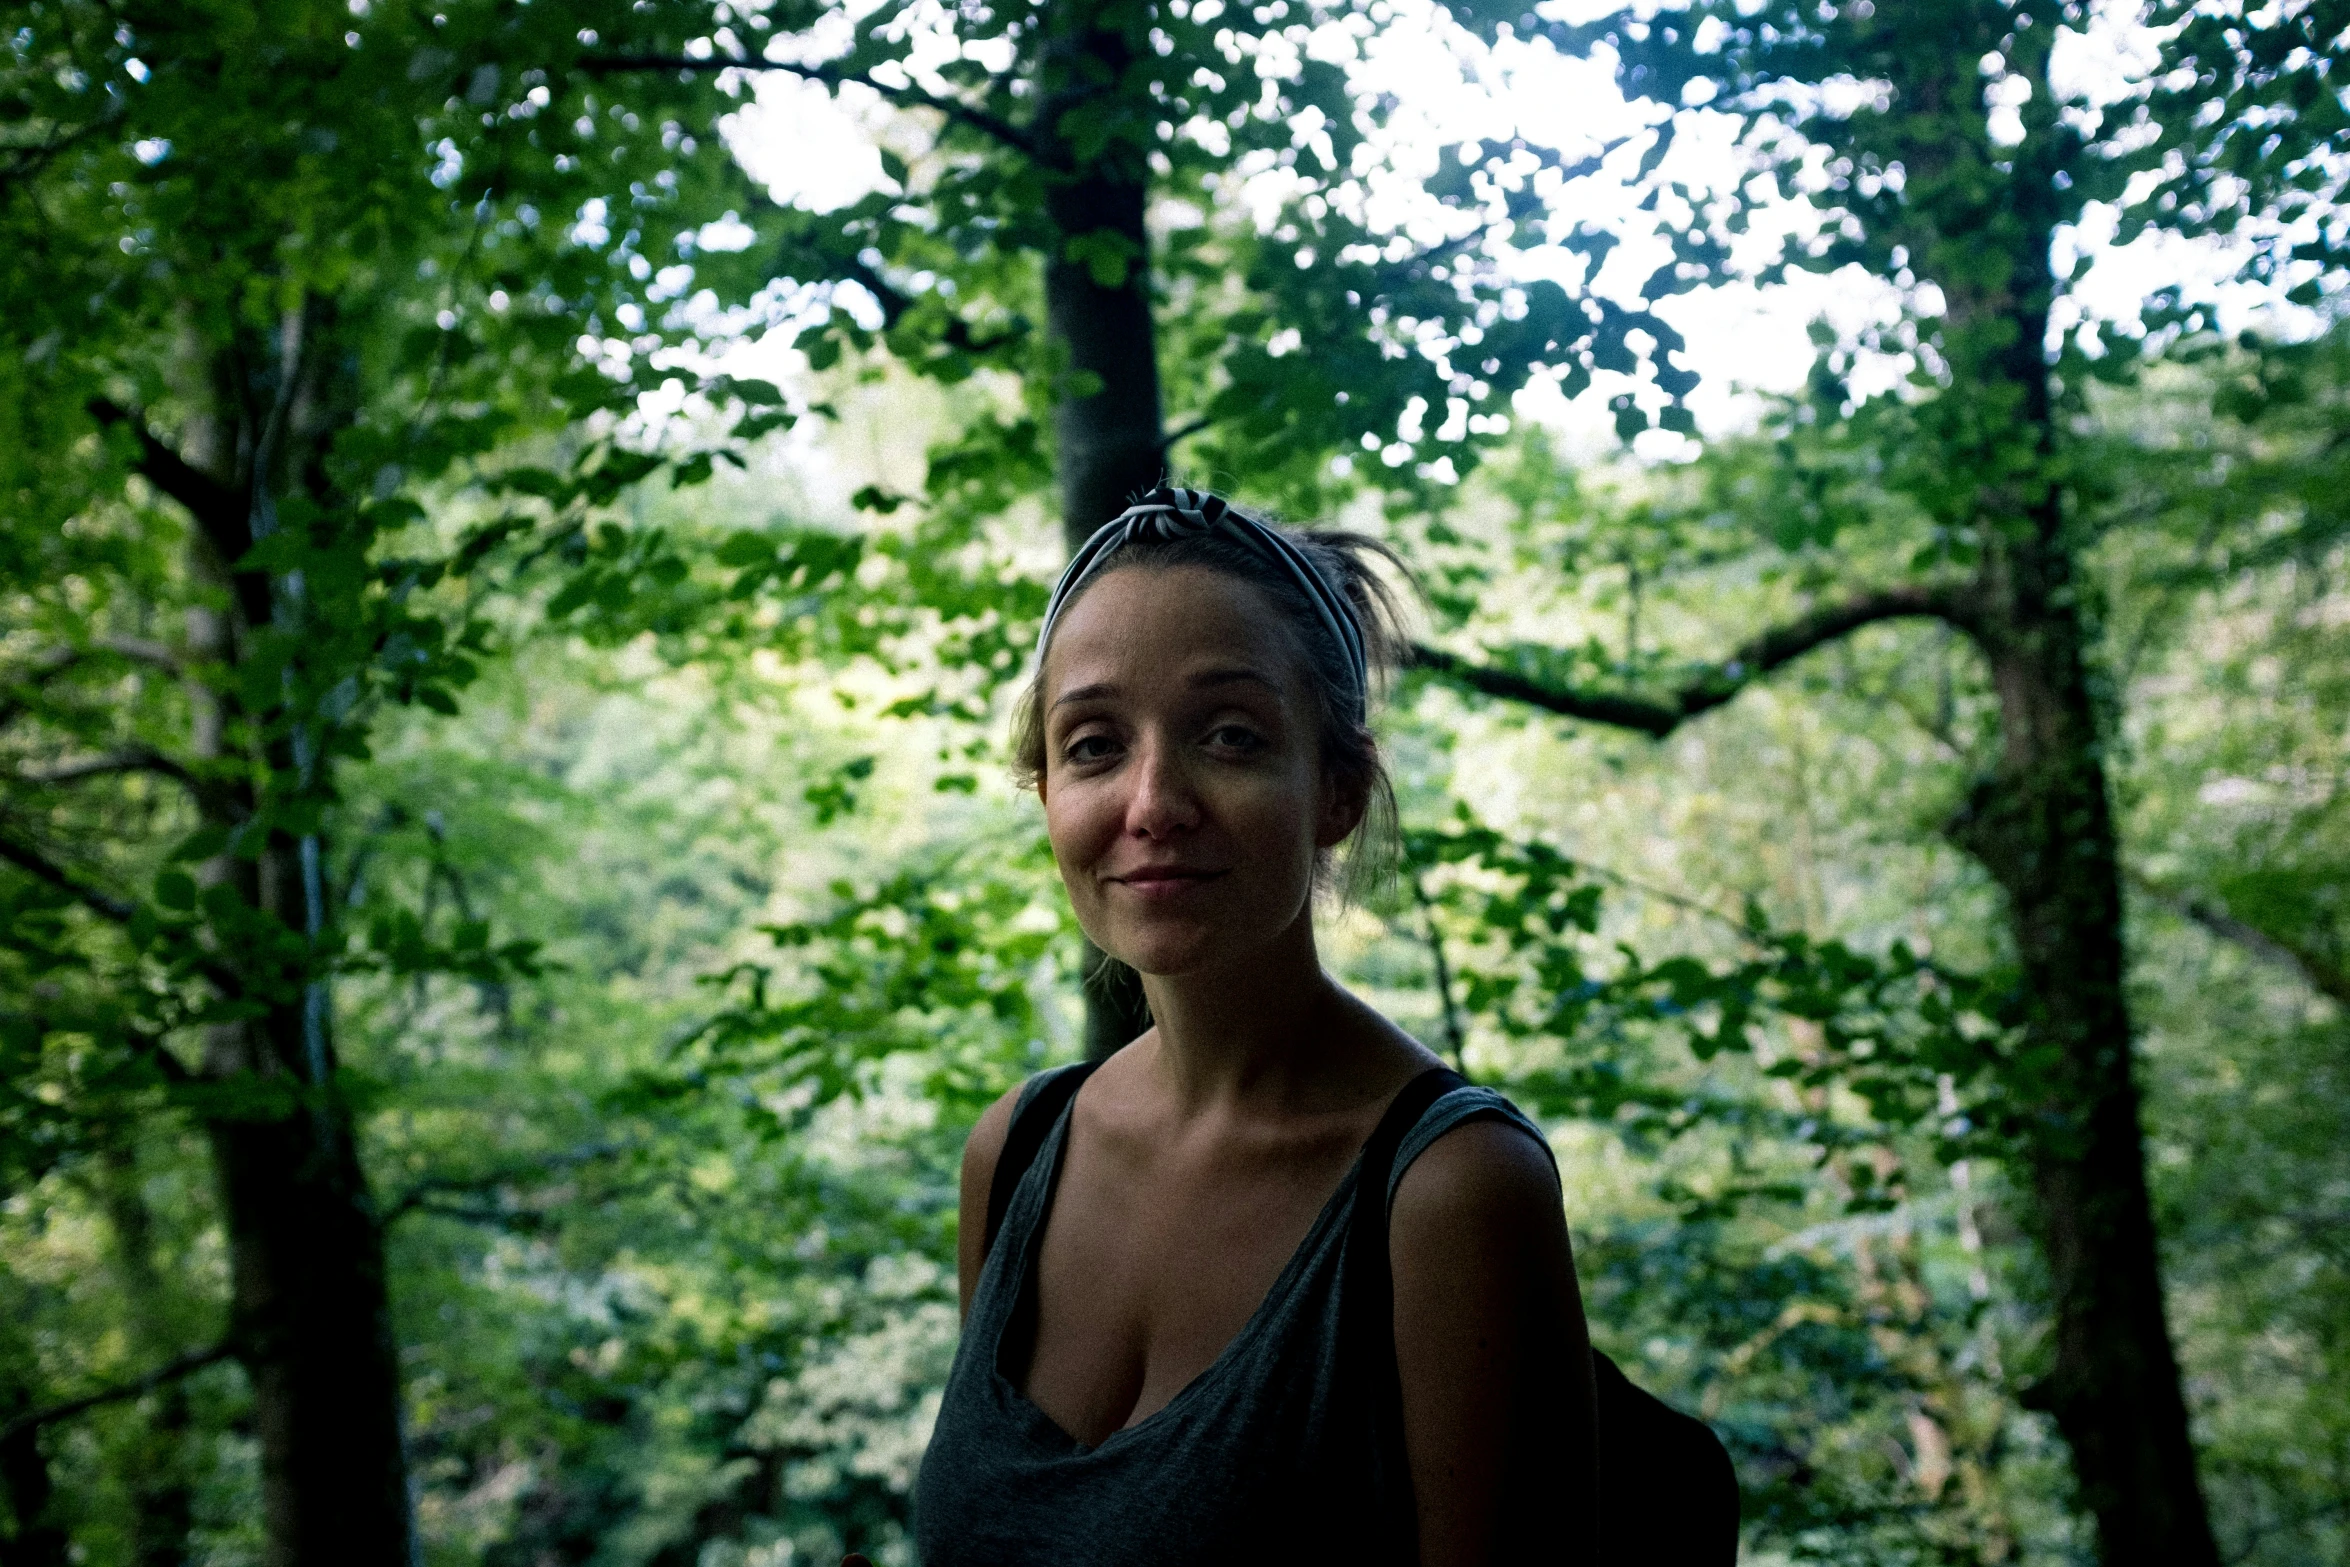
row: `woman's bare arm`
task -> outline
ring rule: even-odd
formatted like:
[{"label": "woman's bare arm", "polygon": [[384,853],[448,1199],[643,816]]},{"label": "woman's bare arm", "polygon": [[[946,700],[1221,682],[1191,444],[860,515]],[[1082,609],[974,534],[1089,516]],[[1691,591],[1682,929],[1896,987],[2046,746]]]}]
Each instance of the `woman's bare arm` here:
[{"label": "woman's bare arm", "polygon": [[984,1259],[986,1218],[993,1175],[1006,1141],[1020,1088],[1010,1089],[985,1111],[968,1137],[961,1164],[959,1209],[958,1270],[960,1310],[967,1315]]},{"label": "woman's bare arm", "polygon": [[1528,1559],[1534,1540],[1574,1541],[1568,1560],[1589,1560],[1593,1552],[1594,1396],[1586,1331],[1556,1176],[1548,1157],[1523,1130],[1498,1121],[1472,1121],[1440,1137],[1407,1170],[1396,1192],[1390,1227],[1397,1360],[1401,1376],[1405,1441],[1417,1506],[1421,1567],[1479,1567]]}]

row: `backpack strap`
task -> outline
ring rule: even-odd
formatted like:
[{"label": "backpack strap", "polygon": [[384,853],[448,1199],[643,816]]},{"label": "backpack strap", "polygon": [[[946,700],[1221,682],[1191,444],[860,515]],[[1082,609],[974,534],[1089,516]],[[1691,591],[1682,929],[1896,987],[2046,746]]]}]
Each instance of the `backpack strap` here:
[{"label": "backpack strap", "polygon": [[1001,1229],[1014,1192],[1071,1100],[1100,1062],[1091,1060],[1042,1074],[1035,1087],[1018,1102],[991,1177],[982,1252],[985,1258]]}]

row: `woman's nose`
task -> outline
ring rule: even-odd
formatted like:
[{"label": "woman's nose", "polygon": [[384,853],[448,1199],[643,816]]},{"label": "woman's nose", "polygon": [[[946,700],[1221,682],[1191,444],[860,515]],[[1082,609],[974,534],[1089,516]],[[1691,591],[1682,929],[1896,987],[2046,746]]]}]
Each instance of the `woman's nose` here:
[{"label": "woman's nose", "polygon": [[1126,823],[1129,832],[1143,837],[1161,838],[1197,827],[1200,817],[1199,803],[1178,747],[1152,739],[1144,741],[1131,773],[1132,791],[1127,802]]}]

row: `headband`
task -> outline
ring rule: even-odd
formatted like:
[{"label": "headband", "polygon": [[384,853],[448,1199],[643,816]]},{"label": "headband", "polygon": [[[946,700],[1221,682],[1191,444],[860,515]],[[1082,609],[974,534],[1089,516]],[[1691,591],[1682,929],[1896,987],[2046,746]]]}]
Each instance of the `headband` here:
[{"label": "headband", "polygon": [[1052,592],[1037,645],[1040,662],[1059,618],[1077,592],[1104,569],[1118,551],[1135,542],[1171,542],[1221,533],[1280,566],[1313,606],[1324,628],[1345,659],[1351,681],[1352,711],[1359,722],[1367,715],[1368,668],[1364,639],[1354,606],[1302,549],[1287,536],[1232,507],[1218,495],[1160,485],[1094,533],[1072,559]]}]

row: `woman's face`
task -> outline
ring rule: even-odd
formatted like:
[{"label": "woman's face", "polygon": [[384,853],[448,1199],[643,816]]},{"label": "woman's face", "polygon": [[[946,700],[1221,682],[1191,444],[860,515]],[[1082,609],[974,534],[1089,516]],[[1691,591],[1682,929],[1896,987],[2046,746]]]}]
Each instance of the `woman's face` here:
[{"label": "woman's face", "polygon": [[1314,699],[1295,644],[1265,594],[1246,582],[1200,567],[1112,569],[1090,585],[1057,625],[1042,675],[1046,767],[1040,782],[1050,841],[1081,926],[1099,948],[1146,974],[1177,975],[1212,968],[1261,947],[1308,918],[1316,851],[1340,841],[1360,817],[1359,803],[1341,800],[1322,776]]}]

